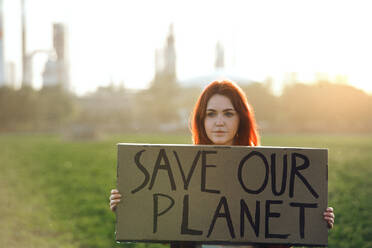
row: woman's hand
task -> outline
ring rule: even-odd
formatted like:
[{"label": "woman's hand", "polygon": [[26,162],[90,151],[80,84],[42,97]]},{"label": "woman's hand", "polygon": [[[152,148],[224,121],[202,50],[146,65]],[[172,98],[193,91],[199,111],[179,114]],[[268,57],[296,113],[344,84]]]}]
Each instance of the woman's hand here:
[{"label": "woman's hand", "polygon": [[328,207],[324,213],[323,212],[323,217],[326,222],[327,222],[328,226],[329,229],[333,228],[334,224],[335,215],[334,214],[333,209],[332,207]]},{"label": "woman's hand", "polygon": [[115,211],[117,206],[121,201],[122,196],[117,189],[113,189],[111,190],[110,201],[110,209],[113,211]]}]

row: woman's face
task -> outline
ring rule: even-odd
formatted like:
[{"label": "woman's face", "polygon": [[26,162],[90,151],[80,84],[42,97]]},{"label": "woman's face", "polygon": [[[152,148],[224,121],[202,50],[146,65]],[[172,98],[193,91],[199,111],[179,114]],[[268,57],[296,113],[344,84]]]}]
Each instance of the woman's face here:
[{"label": "woman's face", "polygon": [[209,100],[207,104],[206,115],[204,122],[204,126],[208,137],[214,144],[219,145],[233,145],[235,135],[236,135],[239,125],[239,116],[232,104],[229,98],[223,95],[215,94]]}]

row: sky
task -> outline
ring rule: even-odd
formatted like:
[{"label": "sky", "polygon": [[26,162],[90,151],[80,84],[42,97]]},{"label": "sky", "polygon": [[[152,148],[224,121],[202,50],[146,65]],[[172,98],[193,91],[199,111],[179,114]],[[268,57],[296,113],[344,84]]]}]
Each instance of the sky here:
[{"label": "sky", "polygon": [[[48,50],[52,48],[52,22],[62,22],[67,25],[69,47],[72,90],[81,95],[113,82],[131,88],[146,88],[154,75],[154,59],[155,49],[163,47],[171,22],[174,27],[178,79],[185,79],[213,71],[216,44],[219,40],[225,48],[225,67],[253,80],[263,81],[268,77],[273,77],[275,90],[280,90],[289,73],[296,72],[300,81],[311,82],[317,77],[326,77],[334,81],[338,74],[348,79],[348,83],[372,94],[372,76],[370,72],[372,61],[372,35],[371,31],[372,18],[370,14],[368,1],[283,0],[279,1],[257,0],[252,1],[222,0],[185,1],[173,0],[144,1],[104,0],[26,0],[27,51],[31,52],[38,49]],[[20,81],[21,63],[21,41],[20,0],[3,0],[5,59],[16,64],[17,77]],[[34,88],[40,88],[42,83],[41,74],[48,55],[40,54],[34,57]]]}]

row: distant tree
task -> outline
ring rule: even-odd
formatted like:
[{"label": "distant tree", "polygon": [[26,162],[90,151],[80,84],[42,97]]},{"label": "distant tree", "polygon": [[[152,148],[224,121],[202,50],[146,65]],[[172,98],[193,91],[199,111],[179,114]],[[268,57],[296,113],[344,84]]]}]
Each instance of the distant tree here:
[{"label": "distant tree", "polygon": [[366,93],[351,86],[343,84],[336,84],[325,81],[321,81],[312,85],[298,83],[286,86],[280,98],[281,111],[286,117],[286,125],[296,130],[313,131],[321,130],[336,131],[357,131],[372,130],[371,124],[372,106],[371,96],[367,95]]},{"label": "distant tree", "polygon": [[12,89],[8,87],[1,87],[0,90],[0,130],[5,130],[11,127],[13,123],[17,122],[16,121],[15,112],[17,107],[16,104],[16,100],[15,91]]},{"label": "distant tree", "polygon": [[280,116],[277,97],[272,93],[272,89],[270,84],[260,83],[256,83],[251,84],[242,87],[243,91],[246,93],[248,100],[254,109],[256,118],[260,128],[265,129],[273,129],[276,122],[279,114]]},{"label": "distant tree", "polygon": [[73,96],[69,93],[65,91],[62,87],[56,86],[50,87],[43,87],[39,92],[39,102],[38,110],[41,122],[52,128],[57,127],[64,123],[65,121],[69,120],[69,118],[73,116],[75,108],[74,107]]},{"label": "distant tree", "polygon": [[149,89],[142,93],[140,99],[146,107],[146,115],[150,118],[154,125],[158,125],[177,122],[179,121],[179,117],[178,110],[180,106],[178,100],[180,95],[181,95],[179,86],[174,80],[174,78],[168,75],[160,75],[153,80]]},{"label": "distant tree", "polygon": [[0,88],[0,110],[1,126],[3,130],[15,130],[19,129],[24,130],[32,129],[34,124],[34,120],[37,119],[37,111],[38,99],[37,92],[30,87],[22,87],[21,89],[17,90],[5,87]]}]

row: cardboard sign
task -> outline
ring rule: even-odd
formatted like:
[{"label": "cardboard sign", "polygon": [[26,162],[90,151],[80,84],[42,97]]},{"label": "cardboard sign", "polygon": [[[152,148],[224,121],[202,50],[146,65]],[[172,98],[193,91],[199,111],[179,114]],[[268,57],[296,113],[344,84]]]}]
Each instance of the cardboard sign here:
[{"label": "cardboard sign", "polygon": [[188,241],[207,244],[289,244],[327,246],[328,237],[327,225],[322,215],[327,206],[327,169],[328,149],[270,147],[173,145],[118,144],[117,188],[123,196],[122,202],[117,206],[117,216],[116,237],[117,241],[159,242]]}]

